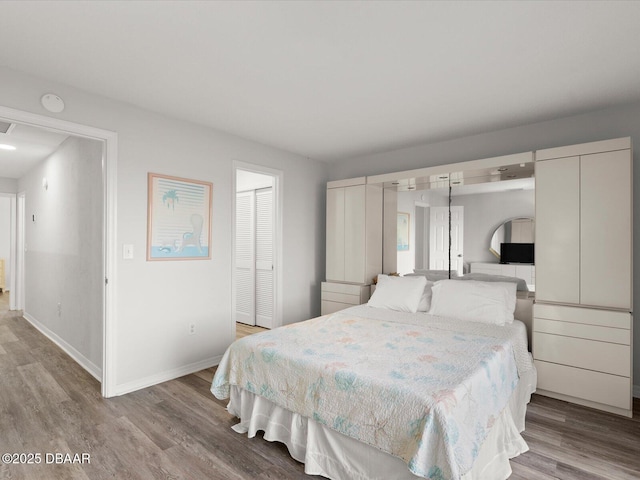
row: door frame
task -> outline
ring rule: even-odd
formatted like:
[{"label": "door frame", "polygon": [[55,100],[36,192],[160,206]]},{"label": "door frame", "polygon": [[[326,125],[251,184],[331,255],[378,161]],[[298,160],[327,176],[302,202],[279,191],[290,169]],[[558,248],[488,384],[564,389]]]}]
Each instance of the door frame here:
[{"label": "door frame", "polygon": [[26,192],[22,191],[17,194],[16,203],[16,228],[12,236],[16,236],[13,240],[14,251],[12,253],[15,258],[14,267],[12,274],[12,283],[15,289],[11,296],[13,300],[13,309],[18,310],[24,310],[24,293],[25,287],[24,264],[25,240],[26,210],[25,211],[26,199]]},{"label": "door frame", "polygon": [[117,154],[118,136],[116,132],[97,128],[60,119],[32,113],[11,108],[0,105],[0,120],[8,122],[23,124],[48,130],[95,140],[102,141],[104,145],[103,153],[102,172],[104,202],[103,219],[103,270],[105,287],[103,291],[103,337],[101,390],[102,396],[107,398],[116,394],[116,366],[117,312],[116,284],[117,272],[117,246],[116,242],[117,208],[116,196],[117,192]]},{"label": "door frame", "polygon": [[236,322],[236,247],[235,243],[236,227],[236,191],[237,171],[241,170],[271,176],[273,180],[273,186],[274,229],[273,269],[274,276],[273,283],[274,287],[273,298],[274,310],[273,329],[282,325],[282,306],[283,290],[282,286],[283,276],[282,268],[283,248],[283,201],[282,197],[283,183],[283,171],[255,164],[234,160],[232,167],[232,206],[231,210],[232,214],[231,223],[232,255],[231,284],[231,317],[232,321],[230,325],[231,338],[235,338]]},{"label": "door frame", "polygon": [[16,237],[15,233],[16,229],[16,203],[17,193],[12,193],[0,192],[0,197],[9,199],[10,205],[9,210],[10,208],[9,228],[10,240],[9,250],[10,256],[8,260],[8,265],[5,264],[5,272],[7,268],[10,273],[8,286],[5,284],[4,290],[11,293],[9,300],[9,310],[16,310],[15,305],[15,297],[14,293],[15,289],[15,266],[16,258],[15,251],[16,253],[15,241]]}]

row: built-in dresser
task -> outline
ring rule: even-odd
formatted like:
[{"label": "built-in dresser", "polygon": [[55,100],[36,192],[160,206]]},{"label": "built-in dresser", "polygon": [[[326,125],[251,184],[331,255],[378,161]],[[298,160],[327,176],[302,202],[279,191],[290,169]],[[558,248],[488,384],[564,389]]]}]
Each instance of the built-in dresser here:
[{"label": "built-in dresser", "polygon": [[367,302],[370,295],[370,286],[375,276],[382,272],[382,234],[383,199],[381,186],[366,185],[366,177],[327,182],[327,209],[326,213],[327,225],[326,248],[326,282],[322,282],[321,295],[321,314],[325,315],[351,306]]},{"label": "built-in dresser", "polygon": [[538,373],[538,393],[627,416],[632,416],[632,273],[632,156],[630,138],[619,139],[544,150],[536,152],[536,302],[534,306],[533,353]]}]

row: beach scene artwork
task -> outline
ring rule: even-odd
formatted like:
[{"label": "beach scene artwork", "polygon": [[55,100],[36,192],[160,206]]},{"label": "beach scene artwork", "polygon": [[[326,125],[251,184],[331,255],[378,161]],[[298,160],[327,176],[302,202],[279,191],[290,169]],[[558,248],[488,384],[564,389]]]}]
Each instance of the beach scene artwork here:
[{"label": "beach scene artwork", "polygon": [[207,259],[211,258],[210,252],[211,230],[212,183],[157,174],[149,173],[148,178],[148,237],[147,260],[170,260]]}]

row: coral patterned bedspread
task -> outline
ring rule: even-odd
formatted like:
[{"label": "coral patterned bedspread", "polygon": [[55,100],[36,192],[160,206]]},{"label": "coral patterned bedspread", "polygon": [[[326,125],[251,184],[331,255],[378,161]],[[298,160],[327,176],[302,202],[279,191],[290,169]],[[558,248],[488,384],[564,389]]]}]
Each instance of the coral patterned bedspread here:
[{"label": "coral patterned bedspread", "polygon": [[218,399],[228,398],[231,384],[261,396],[280,406],[403,459],[412,473],[421,477],[437,479],[456,479],[468,471],[493,423],[505,407],[518,381],[518,367],[514,353],[513,331],[507,328],[421,315],[417,321],[406,315],[391,319],[376,319],[341,312],[246,337],[233,343],[226,352],[216,372],[211,390]]}]

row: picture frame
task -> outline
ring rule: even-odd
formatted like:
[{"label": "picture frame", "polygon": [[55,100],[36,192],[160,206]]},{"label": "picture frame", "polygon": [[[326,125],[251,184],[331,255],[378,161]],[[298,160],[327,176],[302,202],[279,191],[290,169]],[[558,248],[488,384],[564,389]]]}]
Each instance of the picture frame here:
[{"label": "picture frame", "polygon": [[186,260],[211,260],[211,228],[213,183],[155,173],[148,173],[147,249],[147,261]]},{"label": "picture frame", "polygon": [[409,243],[410,227],[410,214],[403,212],[397,212],[397,251],[408,251],[410,247]]}]

